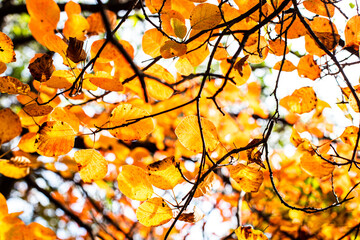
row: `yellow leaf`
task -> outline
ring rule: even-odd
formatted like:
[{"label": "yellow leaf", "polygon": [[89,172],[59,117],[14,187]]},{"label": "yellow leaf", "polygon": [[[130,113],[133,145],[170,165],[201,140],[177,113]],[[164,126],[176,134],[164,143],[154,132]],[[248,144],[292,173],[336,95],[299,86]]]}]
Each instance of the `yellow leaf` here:
[{"label": "yellow leaf", "polygon": [[26,236],[25,240],[40,240],[38,239],[45,240],[53,240],[57,239],[55,232],[49,228],[45,227],[42,225],[36,222],[33,222],[26,226],[27,232],[28,233]]},{"label": "yellow leaf", "polygon": [[153,198],[148,200],[140,205],[137,209],[136,212],[136,216],[140,223],[144,225],[149,227],[154,226],[158,226],[164,224],[168,222],[172,219],[173,215],[171,209],[163,199],[156,197],[158,198]]},{"label": "yellow leaf", "polygon": [[334,165],[326,161],[320,157],[312,151],[308,151],[304,152],[300,160],[302,169],[312,176],[317,177],[324,177],[329,175],[333,172],[334,168]]},{"label": "yellow leaf", "polygon": [[12,40],[4,33],[2,32],[0,32],[0,62],[8,63],[16,61],[14,48]]},{"label": "yellow leaf", "polygon": [[350,127],[346,127],[344,131],[341,135],[340,138],[344,143],[349,144],[354,147],[355,147],[356,142],[358,133],[359,132],[359,128],[355,126],[348,126]]},{"label": "yellow leaf", "polygon": [[88,28],[89,30],[89,24],[87,20],[82,16],[78,14],[71,14],[66,21],[63,29],[63,33],[66,38],[69,39],[70,37],[75,38],[82,41],[86,40],[85,33],[86,35]]},{"label": "yellow leaf", "polygon": [[30,116],[34,117],[43,116],[49,114],[53,109],[51,106],[47,105],[39,105],[36,103],[31,103],[33,104],[29,104],[23,107],[23,111]]},{"label": "yellow leaf", "polygon": [[[115,128],[108,131],[114,136],[122,140],[138,140],[145,137],[149,134],[154,130],[154,123],[152,118],[146,118],[142,120],[135,122],[134,119],[142,118],[150,114],[146,111],[127,103],[121,103],[111,112],[110,119],[108,125],[109,128]],[[124,124],[130,124],[127,126],[121,126]]]},{"label": "yellow leaf", "polygon": [[221,21],[222,20],[219,8],[216,5],[207,3],[203,3],[196,6],[192,11],[190,15],[190,22],[192,29],[199,30],[203,30],[210,29],[218,25]]},{"label": "yellow leaf", "polygon": [[0,173],[7,177],[16,179],[20,179],[26,176],[30,173],[29,168],[30,167],[19,167],[14,164],[9,160],[0,159]]},{"label": "yellow leaf", "polygon": [[[173,89],[166,85],[154,79],[146,77],[145,80],[147,88],[148,91],[150,96],[158,100],[164,100],[169,98],[173,95],[174,91]],[[166,83],[171,84],[175,83],[175,80],[172,74],[166,69],[160,65],[156,64],[155,64],[145,71],[145,73],[157,78],[165,82]]]},{"label": "yellow leaf", "polygon": [[30,89],[29,85],[25,84],[24,84],[19,80],[16,78],[8,76],[3,76],[5,77],[0,77],[0,91],[1,93],[14,94],[27,94],[30,90]]},{"label": "yellow leaf", "polygon": [[205,216],[203,212],[195,206],[194,205],[193,212],[187,213],[182,213],[179,218],[178,220],[187,222],[192,223],[198,222],[199,221],[205,217],[203,216]]},{"label": "yellow leaf", "polygon": [[260,167],[254,164],[247,165],[241,164],[239,164],[235,166],[230,165],[228,168],[230,173],[230,177],[232,178],[239,184],[243,191],[248,192],[257,192],[259,189],[264,179],[263,172]]},{"label": "yellow leaf", "polygon": [[172,189],[178,184],[184,181],[179,171],[176,167],[176,162],[174,157],[168,157],[160,161],[155,162],[147,166],[147,169],[150,181],[154,186],[159,188],[162,189]]},{"label": "yellow leaf", "polygon": [[212,188],[213,184],[215,180],[215,174],[214,172],[210,172],[205,178],[198,186],[195,192],[194,197],[195,198],[201,197],[202,196],[208,193]]},{"label": "yellow leaf", "polygon": [[6,108],[1,110],[0,111],[0,144],[7,142],[11,140],[20,134],[22,130],[20,119],[17,114],[15,114],[10,108]]},{"label": "yellow leaf", "polygon": [[21,138],[19,143],[18,146],[22,151],[27,152],[36,152],[35,141],[36,137],[36,133],[32,132],[31,132],[24,134]]},{"label": "yellow leaf", "polygon": [[[197,116],[188,116],[183,119],[175,129],[175,133],[183,146],[189,150],[196,152],[203,152],[203,146],[200,133]],[[201,117],[201,122],[203,135],[205,140],[206,148],[207,151],[213,151],[217,146],[219,142],[215,125],[211,121]]]},{"label": "yellow leaf", "polygon": [[76,152],[75,151],[74,157],[79,169],[79,173],[82,180],[87,183],[90,183],[96,180],[100,180],[104,178],[107,173],[107,162],[103,156],[100,153],[93,149],[83,149],[85,150],[80,150]]},{"label": "yellow leaf", "polygon": [[247,227],[239,226],[235,231],[235,233],[238,238],[238,240],[267,240],[268,238],[259,230],[255,230],[250,226],[245,226]]},{"label": "yellow leaf", "polygon": [[123,165],[122,169],[117,178],[119,190],[126,196],[134,200],[143,201],[151,198],[153,193],[153,189],[151,184],[147,173],[141,168],[136,166],[130,165]]},{"label": "yellow leaf", "polygon": [[48,121],[43,123],[38,132],[36,136],[35,144],[38,153],[44,156],[52,157],[55,156],[59,156],[68,153],[72,149],[74,145],[74,141],[76,133],[73,129],[68,123],[61,121]]}]

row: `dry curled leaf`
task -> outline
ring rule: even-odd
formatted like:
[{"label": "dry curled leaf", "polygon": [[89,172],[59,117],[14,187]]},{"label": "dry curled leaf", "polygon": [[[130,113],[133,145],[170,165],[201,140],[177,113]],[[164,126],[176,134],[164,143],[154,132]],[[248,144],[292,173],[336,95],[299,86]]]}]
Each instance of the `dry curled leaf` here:
[{"label": "dry curled leaf", "polygon": [[205,215],[204,214],[200,209],[195,206],[194,205],[193,212],[187,213],[183,213],[179,216],[178,220],[187,222],[192,223],[198,222],[199,221],[204,218]]},{"label": "dry curled leaf", "polygon": [[37,58],[31,63],[30,63],[28,67],[30,72],[34,79],[35,79],[41,82],[44,82],[50,79],[51,76],[55,69],[53,62],[52,56],[47,54],[43,54],[42,56]]},{"label": "dry curled leaf", "polygon": [[69,43],[68,47],[66,51],[66,56],[72,61],[76,63],[81,62],[79,61],[84,61],[86,58],[87,57],[85,52],[83,49],[83,47],[84,41],[82,41],[72,37],[69,38]]},{"label": "dry curled leaf", "polygon": [[200,182],[195,192],[194,197],[195,198],[200,197],[206,194],[210,191],[211,191],[213,185],[215,180],[215,174],[214,172],[210,172],[205,178],[202,182]]}]

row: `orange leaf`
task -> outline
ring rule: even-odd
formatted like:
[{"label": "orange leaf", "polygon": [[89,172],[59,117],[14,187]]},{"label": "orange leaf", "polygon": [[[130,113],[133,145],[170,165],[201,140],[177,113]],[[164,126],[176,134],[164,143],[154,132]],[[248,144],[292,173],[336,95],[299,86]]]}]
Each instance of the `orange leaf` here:
[{"label": "orange leaf", "polygon": [[246,227],[240,226],[235,231],[235,233],[238,238],[238,240],[268,240],[268,238],[259,230],[255,230],[250,226],[244,226]]},{"label": "orange leaf", "polygon": [[190,15],[190,22],[192,29],[199,30],[203,30],[210,29],[218,25],[221,21],[222,20],[219,8],[216,5],[207,3],[203,3],[196,6],[192,11]]},{"label": "orange leaf", "polygon": [[356,50],[360,49],[359,48],[360,40],[360,16],[357,15],[350,18],[346,24],[345,31],[345,39],[346,47],[352,47]]},{"label": "orange leaf", "polygon": [[320,157],[312,151],[306,151],[308,152],[304,152],[300,160],[301,162],[301,166],[306,172],[312,176],[317,177],[324,177],[330,175],[333,171],[335,167],[333,164],[329,163]]},{"label": "orange leaf", "polygon": [[57,107],[50,113],[49,118],[49,120],[54,121],[56,121],[65,122],[69,124],[75,132],[78,132],[79,131],[80,121],[76,115],[67,108],[65,107]]},{"label": "orange leaf", "polygon": [[[233,79],[238,86],[239,86],[245,83],[250,77],[251,73],[251,69],[250,65],[246,62],[242,65],[242,69],[241,73],[235,69],[235,65],[228,76]],[[220,67],[223,74],[224,76],[227,73],[230,67],[230,63],[229,63],[227,58],[220,63]],[[242,59],[238,57],[237,62],[238,62]]]},{"label": "orange leaf", "polygon": [[55,156],[59,156],[68,153],[72,149],[74,145],[74,141],[76,133],[73,129],[68,123],[60,121],[48,121],[43,123],[40,128],[36,136],[35,144],[37,148],[37,152],[41,155],[51,157]]},{"label": "orange leaf", "polygon": [[70,1],[65,4],[65,11],[67,14],[69,16],[73,14],[81,14],[81,8],[80,4],[76,3],[72,1]]},{"label": "orange leaf", "polygon": [[[112,135],[122,140],[138,140],[145,137],[149,134],[154,130],[154,123],[152,118],[146,118],[142,120],[135,122],[131,124],[134,119],[139,119],[149,115],[148,112],[140,108],[131,105],[127,103],[121,103],[111,112],[110,119],[108,125],[109,128],[115,128],[108,131],[112,134]],[[128,126],[121,126],[125,124]]]},{"label": "orange leaf", "polygon": [[306,55],[302,57],[301,57],[297,67],[298,73],[299,76],[301,77],[308,78],[312,80],[315,80],[320,77],[321,70],[319,66],[316,63],[313,58],[313,55]]},{"label": "orange leaf", "polygon": [[186,54],[187,48],[185,44],[181,44],[170,40],[167,40],[160,48],[160,52],[162,57],[166,59],[169,58],[177,57]]},{"label": "orange leaf", "polygon": [[142,40],[142,48],[144,52],[154,58],[161,55],[160,53],[160,49],[167,39],[164,35],[155,28],[148,30],[144,33]]},{"label": "orange leaf", "polygon": [[280,100],[280,105],[287,109],[289,111],[300,114],[309,112],[313,110],[316,106],[317,102],[317,98],[313,88],[309,87],[304,87],[299,89],[298,89],[293,92],[292,95],[286,97]]},{"label": "orange leaf", "polygon": [[6,63],[14,62],[16,61],[14,48],[12,40],[4,33],[2,32],[0,32],[0,61]]},{"label": "orange leaf", "polygon": [[235,166],[230,165],[228,168],[230,173],[230,177],[234,179],[240,186],[243,191],[248,192],[257,192],[259,189],[264,179],[263,172],[259,166],[255,164],[246,165],[242,164],[239,164]]},{"label": "orange leaf", "polygon": [[285,41],[283,39],[279,38],[274,41],[269,41],[270,53],[271,53],[277,56],[284,56],[284,50],[286,55],[289,51],[289,50],[287,46],[285,46]]},{"label": "orange leaf", "polygon": [[[88,36],[97,35],[103,33],[107,32],[106,31],[100,12],[96,12],[98,13],[92,13],[87,19],[87,21],[89,25],[88,32]],[[105,12],[107,16],[107,18],[110,24],[110,29],[113,30],[116,26],[117,15],[113,12],[108,10],[105,10]]]},{"label": "orange leaf", "polygon": [[123,90],[123,86],[120,80],[121,79],[117,79],[107,72],[99,71],[94,74],[91,75],[89,74],[85,76],[90,79],[88,80],[93,84],[105,90],[112,91],[121,91]]},{"label": "orange leaf", "polygon": [[44,240],[56,240],[57,238],[57,237],[54,231],[49,228],[45,227],[42,225],[36,222],[33,222],[26,226],[27,233],[27,239],[35,240],[39,239]]},{"label": "orange leaf", "polygon": [[149,199],[153,194],[153,188],[151,184],[147,173],[141,168],[136,166],[130,165],[123,165],[122,169],[117,178],[119,190],[126,196],[134,200],[143,201]]},{"label": "orange leaf", "polygon": [[47,24],[53,28],[51,29],[56,29],[58,21],[59,21],[60,17],[60,9],[56,2],[52,0],[27,0],[26,2],[26,6],[30,16],[37,19],[42,23]]},{"label": "orange leaf", "polygon": [[195,192],[194,197],[195,198],[201,197],[202,196],[210,192],[213,186],[215,179],[215,174],[214,172],[210,172],[205,178],[202,182],[200,182]]},{"label": "orange leaf", "polygon": [[160,161],[155,162],[147,166],[147,169],[149,177],[150,182],[156,187],[160,188],[161,189],[172,189],[178,184],[184,181],[179,171],[176,167],[176,162],[174,157],[168,157]]},{"label": "orange leaf", "polygon": [[31,103],[33,104],[29,104],[23,107],[24,112],[30,116],[36,117],[41,116],[43,116],[49,114],[53,109],[51,106],[47,105],[39,105],[36,103]]},{"label": "orange leaf", "polygon": [[0,123],[1,121],[0,128],[0,144],[7,142],[8,142],[20,134],[22,130],[20,119],[17,114],[15,114],[10,108],[7,108],[0,110]]},{"label": "orange leaf", "polygon": [[[179,38],[183,38],[185,36],[186,32],[185,19],[182,15],[182,14],[174,10],[171,10],[161,14],[162,27],[164,32],[171,36],[177,36],[175,32],[175,28],[173,27],[172,23],[175,23],[177,25],[178,29],[177,29],[179,34],[183,36]],[[181,30],[179,32],[179,28],[180,26]],[[184,28],[185,26],[185,30],[184,32]]]},{"label": "orange leaf", "polygon": [[90,183],[94,181],[103,179],[107,173],[107,162],[103,156],[100,153],[93,149],[83,149],[85,150],[80,150],[76,152],[75,151],[74,157],[79,169],[79,173],[82,180],[86,183]]},{"label": "orange leaf", "polygon": [[24,134],[21,138],[19,143],[18,146],[22,151],[27,152],[36,152],[35,141],[36,137],[36,133],[32,132],[31,132]]},{"label": "orange leaf", "polygon": [[353,147],[355,147],[356,142],[358,133],[359,132],[359,128],[355,126],[348,126],[350,127],[346,127],[344,131],[341,135],[340,138],[344,143],[349,144]]},{"label": "orange leaf", "polygon": [[193,41],[187,44],[187,50],[189,52],[185,55],[193,67],[195,67],[201,64],[206,58],[209,54],[209,50],[206,43],[205,45],[204,42],[197,41]]},{"label": "orange leaf", "polygon": [[[281,70],[287,72],[291,72],[295,70],[296,69],[298,68],[293,64],[293,63],[288,60],[284,60],[284,62]],[[276,63],[273,68],[275,70],[280,70],[280,69],[282,62],[283,61],[280,61]]]},{"label": "orange leaf", "polygon": [[19,80],[16,78],[8,76],[3,76],[5,77],[0,77],[0,91],[1,93],[14,94],[22,94],[26,95],[30,90],[30,89],[29,85],[23,83]]},{"label": "orange leaf", "polygon": [[[175,133],[182,145],[189,150],[196,152],[202,152],[203,148],[197,116],[188,116],[183,119],[175,129]],[[217,146],[219,142],[217,134],[216,128],[213,123],[209,120],[201,117],[201,123],[203,136],[205,141],[206,149],[208,151],[213,151]]]},{"label": "orange leaf", "polygon": [[334,5],[330,3],[326,3],[320,0],[305,0],[303,3],[304,7],[311,12],[313,12],[313,13],[327,17],[333,17],[335,9],[335,7]]},{"label": "orange leaf", "polygon": [[173,216],[171,208],[169,207],[165,201],[161,198],[155,197],[157,198],[152,198],[141,204],[136,210],[136,216],[139,222],[144,225],[149,227],[154,226],[159,226],[164,224],[168,222],[172,219]]},{"label": "orange leaf", "polygon": [[0,74],[4,73],[6,71],[7,67],[5,63],[0,61]]}]

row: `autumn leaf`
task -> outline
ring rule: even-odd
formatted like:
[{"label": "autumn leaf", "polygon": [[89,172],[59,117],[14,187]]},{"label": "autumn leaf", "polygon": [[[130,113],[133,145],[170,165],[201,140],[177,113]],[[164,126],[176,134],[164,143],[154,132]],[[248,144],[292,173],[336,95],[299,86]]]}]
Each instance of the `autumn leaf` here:
[{"label": "autumn leaf", "polygon": [[83,50],[83,46],[84,42],[75,38],[71,37],[69,39],[69,43],[68,47],[66,51],[66,56],[72,61],[76,63],[81,62],[79,61],[84,61],[86,58],[87,57],[85,51]]},{"label": "autumn leaf", "polygon": [[312,55],[306,55],[302,57],[301,57],[297,67],[298,73],[299,76],[308,78],[312,80],[315,80],[320,77],[321,70],[314,60]]},{"label": "autumn leaf", "polygon": [[20,134],[22,130],[20,119],[18,115],[13,112],[10,108],[7,108],[0,110],[0,123],[1,121],[0,128],[0,144],[2,144],[8,142],[19,135],[21,135]]},{"label": "autumn leaf", "polygon": [[161,189],[172,189],[178,184],[184,181],[179,171],[176,167],[176,162],[174,157],[168,157],[160,161],[155,162],[147,166],[147,170],[151,184]]},{"label": "autumn leaf", "polygon": [[284,63],[282,63],[282,61],[277,62],[274,66],[273,69],[276,70],[280,70],[281,65],[283,65],[281,70],[287,72],[291,72],[295,70],[296,69],[298,68],[292,63],[292,62],[288,60],[284,60]]},{"label": "autumn leaf", "polygon": [[235,231],[235,233],[238,238],[238,240],[265,240],[269,239],[264,235],[264,233],[259,230],[255,230],[250,226],[239,226]]},{"label": "autumn leaf", "polygon": [[25,84],[16,78],[8,76],[3,76],[5,77],[0,77],[0,91],[1,93],[14,94],[27,94],[30,90],[30,88],[28,84]]},{"label": "autumn leaf", "polygon": [[211,190],[213,186],[215,179],[215,174],[214,172],[210,172],[204,179],[203,181],[199,183],[193,197],[196,198],[197,198],[209,193]]},{"label": "autumn leaf", "polygon": [[248,192],[257,192],[259,189],[264,179],[263,173],[261,169],[257,166],[253,164],[247,165],[242,164],[238,164],[235,166],[230,165],[228,168],[230,173],[230,177],[232,178],[239,184],[243,191]]},{"label": "autumn leaf", "polygon": [[330,175],[333,171],[335,167],[334,165],[329,162],[333,162],[334,161],[328,159],[327,161],[316,154],[312,151],[306,151],[308,152],[304,152],[301,158],[301,167],[308,173],[312,176],[317,177],[324,177]]},{"label": "autumn leaf", "polygon": [[[95,13],[93,13],[86,19],[89,25],[89,27],[87,31],[87,34],[88,36],[97,35],[101,33],[105,33],[106,31],[102,18],[100,11]],[[105,10],[105,13],[110,24],[110,29],[112,30],[115,28],[116,24],[117,17],[115,13],[109,10]]]},{"label": "autumn leaf", "polygon": [[[112,112],[110,116],[109,122],[107,128],[114,128],[108,131],[114,136],[122,140],[138,140],[145,137],[149,134],[154,130],[154,122],[151,118],[143,118],[150,115],[146,111],[142,109],[127,103],[120,103]],[[134,118],[135,119],[141,119],[142,117],[143,119],[135,122]]]},{"label": "autumn leaf", "polygon": [[200,209],[195,206],[194,205],[193,211],[188,213],[187,212],[183,213],[179,216],[178,220],[181,221],[192,223],[198,222],[199,221],[204,218],[205,215],[204,214]]},{"label": "autumn leaf", "polygon": [[30,116],[31,116],[35,117],[48,115],[53,109],[54,108],[48,105],[40,105],[36,103],[32,103],[23,107],[23,111]]},{"label": "autumn leaf", "polygon": [[314,90],[310,87],[304,87],[294,91],[290,96],[286,96],[286,97],[280,100],[280,105],[284,107],[288,110],[294,113],[298,113],[300,114],[309,112],[313,110],[316,106],[317,102],[317,98]]},{"label": "autumn leaf", "polygon": [[107,162],[103,156],[97,151],[93,149],[83,149],[85,150],[80,150],[76,152],[75,151],[74,157],[79,169],[79,173],[81,178],[85,183],[89,183],[94,181],[103,179],[107,173]]},{"label": "autumn leaf", "polygon": [[30,169],[28,166],[24,167],[17,166],[16,162],[15,160],[11,161],[11,160],[0,159],[0,173],[7,177],[16,179],[20,179],[25,177],[26,176],[30,173]]},{"label": "autumn leaf", "polygon": [[168,38],[164,37],[162,33],[160,32],[155,28],[152,29],[148,30],[144,33],[142,40],[142,47],[144,52],[154,58],[161,55],[160,53],[160,49]]},{"label": "autumn leaf", "polygon": [[51,157],[55,156],[59,156],[68,153],[72,149],[74,145],[74,141],[76,133],[73,129],[68,123],[60,121],[48,121],[43,123],[40,128],[36,136],[35,143],[36,148],[38,153],[42,155]]},{"label": "autumn leaf", "polygon": [[146,171],[139,167],[130,165],[123,165],[122,169],[117,178],[119,190],[126,196],[134,200],[143,201],[149,199],[153,194],[153,189],[150,180],[149,176]]},{"label": "autumn leaf", "polygon": [[14,62],[16,61],[14,48],[12,40],[4,33],[2,32],[0,32],[0,62],[7,63]]},{"label": "autumn leaf", "polygon": [[344,131],[340,136],[340,138],[344,143],[349,144],[354,147],[355,147],[355,145],[357,140],[359,129],[358,127],[354,126],[347,126]]},{"label": "autumn leaf", "polygon": [[221,22],[221,16],[219,8],[215,5],[208,3],[204,3],[196,6],[192,11],[190,15],[190,22],[192,29],[198,30],[202,30],[209,29],[214,27]]},{"label": "autumn leaf", "polygon": [[304,7],[311,12],[313,12],[313,13],[327,17],[333,17],[335,8],[334,5],[323,2],[320,0],[307,0],[303,2]]},{"label": "autumn leaf", "polygon": [[162,57],[166,59],[167,58],[171,58],[181,56],[185,54],[186,54],[187,48],[185,44],[181,44],[170,40],[166,41],[165,42],[160,48],[160,52]]},{"label": "autumn leaf", "polygon": [[[203,146],[201,138],[199,125],[197,116],[186,116],[175,129],[175,133],[182,144],[189,150],[196,152],[203,152]],[[217,146],[219,142],[217,134],[216,128],[213,123],[205,118],[200,118],[202,127],[202,130],[204,138],[207,151],[213,151]]]},{"label": "autumn leaf", "polygon": [[149,227],[152,226],[159,226],[164,224],[168,222],[172,219],[173,215],[172,210],[162,198],[156,197],[157,198],[152,198],[146,201],[139,206],[136,211],[136,216],[140,223],[144,225]]},{"label": "autumn leaf", "polygon": [[359,49],[360,39],[360,30],[359,26],[360,20],[360,16],[352,16],[354,17],[350,18],[346,24],[345,31],[345,42],[347,47],[353,47],[357,50]]},{"label": "autumn leaf", "polygon": [[51,76],[55,69],[53,62],[52,56],[51,56],[47,54],[43,54],[42,56],[38,57],[30,63],[28,67],[31,74],[32,74],[33,78],[41,82],[44,82],[50,79]]}]

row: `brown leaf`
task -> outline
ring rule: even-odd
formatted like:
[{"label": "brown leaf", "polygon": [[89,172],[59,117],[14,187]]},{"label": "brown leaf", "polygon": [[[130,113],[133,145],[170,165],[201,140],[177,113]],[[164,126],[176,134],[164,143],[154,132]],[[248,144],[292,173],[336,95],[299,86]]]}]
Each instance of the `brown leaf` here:
[{"label": "brown leaf", "polygon": [[246,150],[248,161],[250,163],[255,163],[264,168],[264,169],[266,168],[264,164],[262,162],[261,158],[262,152],[260,151],[255,147],[256,148],[253,148]]},{"label": "brown leaf", "polygon": [[79,61],[84,61],[86,58],[87,57],[85,52],[83,49],[83,44],[84,42],[75,38],[70,37],[69,40],[69,44],[66,52],[66,56],[72,61],[76,63],[81,62]]},{"label": "brown leaf", "polygon": [[31,63],[30,63],[28,67],[31,74],[34,78],[35,79],[41,82],[45,82],[45,81],[49,80],[54,70],[55,70],[53,64],[52,56],[48,55],[49,54],[45,54],[40,57],[36,59]]},{"label": "brown leaf", "polygon": [[250,55],[246,55],[237,62],[235,63],[234,68],[234,69],[238,71],[241,77],[243,76],[242,70],[243,72],[243,67],[245,63],[249,56]]},{"label": "brown leaf", "polygon": [[187,222],[192,223],[198,222],[199,221],[205,217],[203,216],[205,216],[203,212],[195,206],[194,205],[193,212],[187,213],[183,213],[180,215],[178,220]]}]

